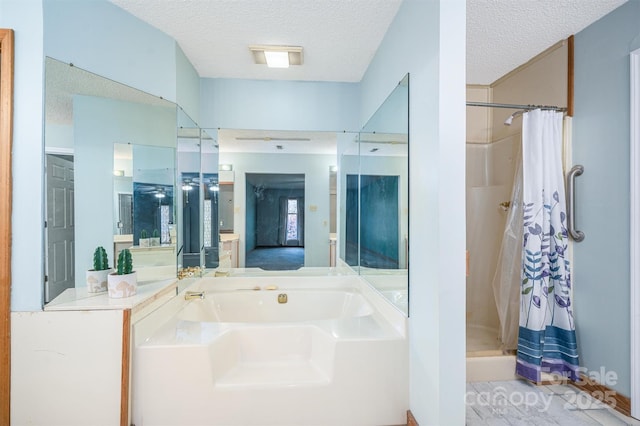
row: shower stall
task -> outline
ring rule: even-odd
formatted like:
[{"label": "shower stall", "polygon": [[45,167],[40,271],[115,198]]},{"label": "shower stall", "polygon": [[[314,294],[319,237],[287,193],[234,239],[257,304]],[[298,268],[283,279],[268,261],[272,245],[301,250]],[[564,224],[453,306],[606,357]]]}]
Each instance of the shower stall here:
[{"label": "shower stall", "polygon": [[467,165],[466,188],[467,246],[469,254],[469,265],[466,283],[467,351],[468,356],[502,355],[512,349],[504,346],[501,337],[500,324],[493,283],[497,269],[503,235],[511,201],[511,196],[518,157],[520,153],[520,135],[519,133],[489,144],[466,143]]},{"label": "shower stall", "polygon": [[[487,129],[486,139],[480,143],[473,139],[473,127],[468,135],[466,150],[466,214],[468,262],[466,289],[467,380],[505,380],[515,377],[515,357],[518,340],[520,290],[522,267],[522,211],[521,207],[522,173],[522,133],[521,120],[513,120],[522,116],[523,112],[536,108],[529,105],[492,104],[479,102],[467,102],[468,106],[499,108],[510,108],[509,113],[503,110],[506,121],[484,119],[484,123],[493,122],[496,127]],[[542,109],[563,110],[563,108],[543,106]],[[472,116],[471,127],[474,121]]]}]

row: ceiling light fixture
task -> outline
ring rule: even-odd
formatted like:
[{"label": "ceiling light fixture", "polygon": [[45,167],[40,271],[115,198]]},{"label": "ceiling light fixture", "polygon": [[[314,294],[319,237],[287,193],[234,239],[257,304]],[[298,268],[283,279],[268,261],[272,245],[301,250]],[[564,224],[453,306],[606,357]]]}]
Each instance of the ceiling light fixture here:
[{"label": "ceiling light fixture", "polygon": [[248,47],[253,55],[255,64],[265,64],[269,67],[274,68],[287,68],[291,65],[302,65],[303,61],[303,48],[298,46],[257,45],[253,45]]}]

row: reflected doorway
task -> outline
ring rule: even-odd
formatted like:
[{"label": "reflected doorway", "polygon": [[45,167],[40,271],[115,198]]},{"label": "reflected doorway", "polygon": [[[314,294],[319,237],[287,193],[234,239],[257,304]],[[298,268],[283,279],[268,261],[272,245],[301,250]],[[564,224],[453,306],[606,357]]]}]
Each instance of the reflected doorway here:
[{"label": "reflected doorway", "polygon": [[345,250],[345,261],[350,265],[357,265],[368,268],[381,269],[399,269],[399,226],[398,205],[399,195],[398,176],[364,175],[347,175],[346,215],[345,234],[346,241]]},{"label": "reflected doorway", "polygon": [[305,205],[304,201],[305,181],[305,174],[280,174],[246,173],[246,268],[255,267],[267,270],[294,270],[304,266],[304,217]]},{"label": "reflected doorway", "polygon": [[49,302],[67,289],[75,287],[75,250],[74,183],[74,158],[68,155],[46,154],[46,209],[47,213],[46,230],[47,247],[45,265],[45,303]]}]

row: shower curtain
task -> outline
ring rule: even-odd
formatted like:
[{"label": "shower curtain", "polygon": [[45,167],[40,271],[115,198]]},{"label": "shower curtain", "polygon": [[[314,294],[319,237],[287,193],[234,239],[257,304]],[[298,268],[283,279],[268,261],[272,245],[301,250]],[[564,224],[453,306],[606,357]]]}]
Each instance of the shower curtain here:
[{"label": "shower curtain", "polygon": [[540,382],[542,372],[564,375],[573,380],[578,380],[578,358],[574,323],[571,300],[571,277],[569,261],[565,256],[568,240],[566,225],[566,205],[562,164],[562,112],[535,110],[524,114],[522,142],[523,148],[523,195],[522,199],[523,219],[522,279],[521,286],[518,346],[516,374],[535,382]]},{"label": "shower curtain", "polygon": [[520,288],[519,284],[522,268],[523,217],[522,210],[522,157],[520,154],[516,163],[516,170],[513,181],[513,185],[508,212],[496,269],[492,283],[496,305],[500,323],[499,336],[502,350],[513,350],[517,349],[520,295]]}]

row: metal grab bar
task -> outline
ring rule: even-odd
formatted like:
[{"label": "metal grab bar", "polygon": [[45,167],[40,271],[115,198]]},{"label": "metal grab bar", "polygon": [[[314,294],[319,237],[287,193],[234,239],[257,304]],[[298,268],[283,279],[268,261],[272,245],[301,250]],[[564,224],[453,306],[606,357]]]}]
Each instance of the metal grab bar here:
[{"label": "metal grab bar", "polygon": [[585,236],[584,232],[575,229],[575,178],[583,174],[585,168],[581,165],[574,165],[567,175],[567,222],[568,232],[572,239],[577,242],[580,242],[584,240]]}]

